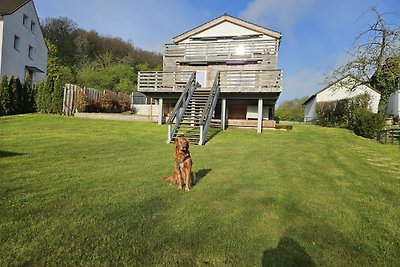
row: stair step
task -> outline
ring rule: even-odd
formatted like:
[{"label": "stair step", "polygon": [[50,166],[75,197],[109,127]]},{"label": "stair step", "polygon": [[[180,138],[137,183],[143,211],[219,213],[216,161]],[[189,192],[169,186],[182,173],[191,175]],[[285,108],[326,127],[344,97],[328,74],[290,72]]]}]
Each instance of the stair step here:
[{"label": "stair step", "polygon": [[190,141],[194,141],[198,142],[199,140],[199,138],[192,138],[190,137],[188,138],[184,136],[175,136],[171,139],[174,139],[178,137],[184,137],[188,139]]},{"label": "stair step", "polygon": [[186,115],[184,114],[188,115],[201,115],[203,112],[200,110],[196,111],[188,111],[183,114]]},{"label": "stair step", "polygon": [[203,104],[198,103],[194,104],[189,104],[188,107],[193,108],[197,108],[204,107],[207,105]]},{"label": "stair step", "polygon": [[195,100],[199,99],[204,100],[208,100],[208,96],[192,96],[192,101],[194,99]]},{"label": "stair step", "polygon": [[191,127],[196,127],[200,128],[201,127],[197,125],[193,125],[191,124],[196,124],[196,122],[192,123],[194,122],[181,122],[181,125],[191,125]]},{"label": "stair step", "polygon": [[187,137],[191,137],[195,138],[200,137],[200,134],[189,134],[181,132],[179,132],[175,135],[178,136],[178,135],[181,136]]}]

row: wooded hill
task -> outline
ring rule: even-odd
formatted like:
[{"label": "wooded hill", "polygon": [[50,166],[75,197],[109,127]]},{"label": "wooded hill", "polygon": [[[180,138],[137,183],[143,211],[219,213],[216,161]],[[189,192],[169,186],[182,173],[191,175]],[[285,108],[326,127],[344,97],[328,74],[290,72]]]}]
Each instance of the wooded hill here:
[{"label": "wooded hill", "polygon": [[88,31],[79,27],[75,22],[68,18],[64,17],[58,18],[46,18],[41,22],[43,33],[49,45],[55,48],[49,51],[49,57],[55,57],[61,71],[63,82],[72,83],[76,83],[80,85],[105,90],[132,92],[136,90],[137,78],[137,70],[162,70],[162,54],[148,51],[135,47],[131,41],[126,41],[118,37],[104,36],[93,30]]}]

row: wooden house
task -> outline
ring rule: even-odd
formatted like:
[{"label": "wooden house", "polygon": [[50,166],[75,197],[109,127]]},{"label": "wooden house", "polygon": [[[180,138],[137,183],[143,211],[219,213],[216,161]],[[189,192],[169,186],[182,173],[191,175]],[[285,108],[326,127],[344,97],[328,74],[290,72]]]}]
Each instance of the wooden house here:
[{"label": "wooden house", "polygon": [[165,44],[165,51],[163,57],[163,72],[138,72],[138,91],[158,100],[159,106],[159,124],[166,118],[169,125],[168,142],[177,136],[184,135],[195,143],[204,144],[205,138],[211,120],[219,121],[223,130],[228,126],[253,126],[260,133],[264,127],[274,127],[275,123],[273,119],[276,102],[282,90],[282,79],[283,71],[277,68],[278,54],[282,34],[266,28],[225,14],[220,17],[174,37],[171,44]]}]

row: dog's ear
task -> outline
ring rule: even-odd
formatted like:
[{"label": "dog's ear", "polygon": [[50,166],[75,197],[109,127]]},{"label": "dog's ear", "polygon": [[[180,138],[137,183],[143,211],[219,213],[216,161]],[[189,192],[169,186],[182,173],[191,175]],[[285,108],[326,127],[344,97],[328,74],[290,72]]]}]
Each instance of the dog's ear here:
[{"label": "dog's ear", "polygon": [[175,146],[178,142],[178,138],[175,138],[174,141]]}]

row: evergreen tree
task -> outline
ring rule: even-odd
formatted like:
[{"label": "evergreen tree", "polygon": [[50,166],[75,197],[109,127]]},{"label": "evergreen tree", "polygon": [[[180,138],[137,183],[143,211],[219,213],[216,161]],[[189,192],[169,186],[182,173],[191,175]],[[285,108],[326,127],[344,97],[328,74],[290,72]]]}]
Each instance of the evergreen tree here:
[{"label": "evergreen tree", "polygon": [[8,115],[10,112],[11,102],[10,95],[8,89],[8,85],[9,85],[7,76],[5,75],[4,75],[1,82],[0,87],[0,115]]},{"label": "evergreen tree", "polygon": [[8,87],[8,91],[10,98],[10,104],[9,115],[13,115],[16,114],[17,101],[18,95],[18,91],[16,83],[16,80],[14,76],[12,76],[9,81]]},{"label": "evergreen tree", "polygon": [[36,83],[35,87],[36,95],[36,107],[38,112],[46,113],[45,112],[45,94],[46,96],[45,87],[45,81],[41,81],[37,83]]},{"label": "evergreen tree", "polygon": [[24,113],[24,102],[26,97],[25,94],[23,85],[21,83],[20,79],[17,77],[15,80],[15,84],[13,90],[15,90],[15,112],[16,114],[20,114]]},{"label": "evergreen tree", "polygon": [[27,74],[25,78],[24,89],[25,94],[24,103],[24,113],[30,113],[34,111],[34,92],[31,78],[29,74]]},{"label": "evergreen tree", "polygon": [[63,94],[63,89],[60,85],[60,81],[59,77],[56,77],[53,81],[53,86],[51,96],[51,112],[60,114],[62,112]]}]

